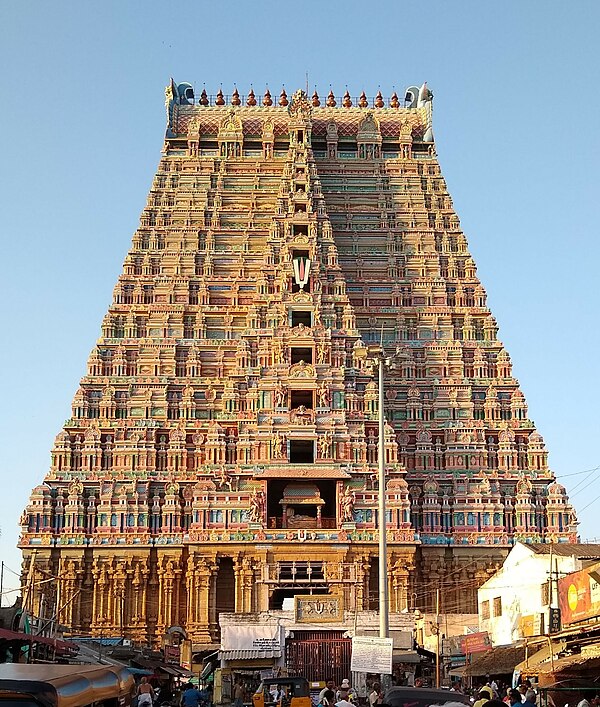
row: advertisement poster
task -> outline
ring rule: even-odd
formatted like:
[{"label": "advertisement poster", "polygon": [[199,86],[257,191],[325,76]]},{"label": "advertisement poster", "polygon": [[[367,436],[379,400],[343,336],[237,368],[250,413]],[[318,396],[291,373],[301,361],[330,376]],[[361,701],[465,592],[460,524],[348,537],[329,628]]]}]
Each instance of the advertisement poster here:
[{"label": "advertisement poster", "polygon": [[465,635],[462,639],[462,648],[465,655],[489,651],[492,647],[488,632],[479,632]]},{"label": "advertisement poster", "polygon": [[600,567],[597,565],[566,576],[558,580],[558,592],[562,623],[564,625],[578,622],[593,617],[600,616],[600,584],[590,576],[590,571],[596,570]]}]

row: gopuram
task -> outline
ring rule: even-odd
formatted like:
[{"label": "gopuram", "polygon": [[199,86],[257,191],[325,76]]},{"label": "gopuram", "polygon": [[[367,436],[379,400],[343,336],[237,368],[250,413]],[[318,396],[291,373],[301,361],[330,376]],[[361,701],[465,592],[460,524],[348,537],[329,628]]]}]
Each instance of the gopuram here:
[{"label": "gopuram", "polygon": [[49,474],[34,490],[22,516],[23,592],[28,611],[40,616],[44,607],[57,606],[59,621],[75,633],[120,636],[155,645],[171,626],[181,626],[196,648],[218,642],[220,615],[276,612],[295,595],[320,595],[330,603],[300,606],[300,612],[378,609],[378,385],[371,354],[381,345],[389,359],[385,388],[385,450],[390,613],[433,608],[436,587],[442,589],[442,612],[477,612],[476,588],[498,568],[515,539],[539,543],[576,541],[576,519],[564,488],[556,482],[503,345],[440,170],[432,130],[432,95],[426,86],[408,88],[405,99],[376,97],[282,95],[195,95],[191,85],[171,82],[166,91],[167,128],[162,155],[143,213],[67,421],[55,440]]}]

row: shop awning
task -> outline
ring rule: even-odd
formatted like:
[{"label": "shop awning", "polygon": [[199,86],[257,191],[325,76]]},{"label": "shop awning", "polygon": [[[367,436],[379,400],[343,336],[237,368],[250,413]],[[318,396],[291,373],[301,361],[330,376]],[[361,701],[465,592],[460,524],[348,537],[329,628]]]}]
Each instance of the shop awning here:
[{"label": "shop awning", "polygon": [[58,652],[75,654],[79,651],[79,647],[74,643],[63,641],[64,640],[44,636],[12,631],[7,629],[0,629],[0,640],[15,641],[19,641],[25,643],[37,643],[51,646]]},{"label": "shop awning", "polygon": [[218,661],[214,660],[206,663],[203,668],[199,676],[201,681],[207,680],[210,675],[214,672],[219,665]]},{"label": "shop awning", "polygon": [[[545,645],[541,649],[534,652],[531,648],[529,654],[522,662],[515,666],[515,670],[521,672],[535,672],[542,669],[542,665],[547,662],[551,664],[551,652],[549,646]],[[552,650],[555,663],[558,659],[558,655],[566,649],[566,642],[561,642],[559,643],[553,644]]]},{"label": "shop awning", "polygon": [[500,646],[491,649],[479,657],[474,659],[465,668],[464,675],[473,677],[477,676],[494,675],[502,675],[512,673],[516,665],[523,661],[525,654],[525,646]]},{"label": "shop awning", "polygon": [[282,654],[280,650],[224,650],[219,652],[219,658],[226,661],[241,660],[268,659],[280,658]]},{"label": "shop awning", "polygon": [[589,672],[595,676],[600,670],[600,657],[592,657],[580,654],[575,654],[558,659],[554,659],[553,664],[550,660],[537,669],[538,674],[561,674],[561,679],[565,679],[566,675],[579,678],[587,677]]},{"label": "shop awning", "polygon": [[420,654],[415,651],[410,651],[397,649],[393,649],[392,658],[394,663],[403,663],[416,664],[421,662],[421,658]]},{"label": "shop awning", "polygon": [[140,657],[136,657],[134,661],[132,661],[143,667],[155,671],[161,671],[176,677],[190,677],[194,675],[194,673],[178,665],[165,663],[161,661]]}]

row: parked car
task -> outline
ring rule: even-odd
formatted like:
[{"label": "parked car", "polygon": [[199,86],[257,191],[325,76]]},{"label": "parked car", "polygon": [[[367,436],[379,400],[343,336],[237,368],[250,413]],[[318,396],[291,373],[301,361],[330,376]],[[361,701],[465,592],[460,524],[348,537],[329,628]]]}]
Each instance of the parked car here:
[{"label": "parked car", "polygon": [[383,703],[380,707],[430,707],[433,705],[445,706],[454,703],[469,705],[471,704],[469,697],[461,693],[442,689],[421,688],[407,687],[393,687],[386,692]]}]

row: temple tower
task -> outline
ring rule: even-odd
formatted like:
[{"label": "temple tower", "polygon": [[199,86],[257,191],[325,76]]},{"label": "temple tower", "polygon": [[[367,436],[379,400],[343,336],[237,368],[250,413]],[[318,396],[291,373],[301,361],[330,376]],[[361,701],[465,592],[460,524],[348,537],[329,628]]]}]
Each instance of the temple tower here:
[{"label": "temple tower", "polygon": [[[436,583],[444,582],[447,611],[476,612],[476,588],[499,566],[513,541],[558,542],[576,539],[576,520],[564,489],[556,482],[497,330],[438,163],[432,129],[432,96],[426,86],[408,88],[405,101],[327,96],[281,93],[276,105],[270,93],[195,98],[190,85],[171,83],[167,89],[167,131],[159,166],[137,230],[68,419],[55,440],[50,471],[33,493],[21,520],[26,607],[38,617],[57,605],[60,621],[79,633],[121,636],[156,644],[171,625],[182,626],[197,648],[217,641],[220,613],[276,612],[295,595],[321,595],[332,611],[377,609],[377,455],[385,453],[390,612],[432,608]],[[386,381],[386,444],[382,452],[377,441],[378,394],[368,348],[381,342],[392,363]],[[37,581],[58,576],[57,585]]]}]

